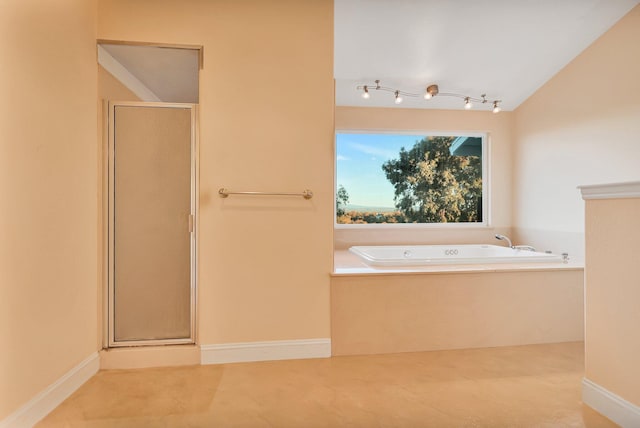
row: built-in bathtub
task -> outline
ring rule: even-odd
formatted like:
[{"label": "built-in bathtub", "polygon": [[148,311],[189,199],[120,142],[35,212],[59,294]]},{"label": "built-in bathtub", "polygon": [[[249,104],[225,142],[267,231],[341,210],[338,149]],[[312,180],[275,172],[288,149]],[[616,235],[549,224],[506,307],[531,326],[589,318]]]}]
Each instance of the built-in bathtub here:
[{"label": "built-in bathtub", "polygon": [[454,264],[482,264],[505,263],[559,263],[564,261],[561,255],[544,253],[521,249],[492,245],[478,245],[468,244],[466,245],[439,245],[375,246],[353,246],[348,250],[357,255],[367,264],[373,266],[408,266]]},{"label": "built-in bathtub", "polygon": [[[367,247],[351,250],[335,250],[334,269],[331,280],[331,322],[332,354],[339,355],[388,353],[489,347],[575,341],[583,341],[584,293],[583,266],[573,261],[564,262],[561,256],[489,245],[433,245],[428,247],[404,246]],[[483,258],[470,251],[474,247],[485,253]],[[422,251],[441,253],[428,255]],[[405,251],[410,251],[410,257],[405,257]],[[371,259],[361,258],[362,253]]]}]

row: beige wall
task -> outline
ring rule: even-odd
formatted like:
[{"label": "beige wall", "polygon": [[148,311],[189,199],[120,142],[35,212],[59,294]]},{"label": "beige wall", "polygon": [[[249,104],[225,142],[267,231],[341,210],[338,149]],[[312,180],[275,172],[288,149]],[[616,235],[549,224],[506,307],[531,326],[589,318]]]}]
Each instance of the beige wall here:
[{"label": "beige wall", "polygon": [[637,332],[640,321],[640,312],[637,307],[640,300],[640,291],[637,267],[640,260],[638,256],[638,242],[640,242],[640,229],[638,229],[638,219],[640,215],[640,199],[613,199],[609,200],[590,200],[586,202],[586,267],[585,271],[586,291],[586,331],[585,354],[585,377],[600,386],[637,406],[640,406],[640,366],[637,359],[640,354],[640,337]]},{"label": "beige wall", "polygon": [[[333,155],[333,4],[331,0],[213,1],[104,0],[99,2],[98,38],[106,39],[204,45],[204,67],[200,75],[200,158],[199,275],[199,344],[329,337],[329,277],[332,253]],[[219,198],[217,192],[220,187],[238,191],[301,191],[307,187],[315,193],[313,199],[273,197],[241,197]]]},{"label": "beige wall", "polygon": [[493,236],[497,233],[509,233],[511,224],[511,179],[512,115],[509,111],[504,113],[433,110],[378,108],[336,107],[335,124],[336,130],[386,131],[485,132],[490,135],[490,174],[489,183],[491,207],[491,227],[468,227],[456,229],[418,229],[386,231],[375,229],[340,229],[335,232],[336,248],[343,248],[359,244],[389,244],[418,242],[423,243],[497,243]]},{"label": "beige wall", "polygon": [[581,256],[583,252],[583,230],[584,226],[583,203],[575,186],[595,183],[624,181],[638,179],[640,120],[640,56],[636,54],[640,43],[640,5],[639,5],[548,82],[515,111],[515,141],[513,171],[513,201],[514,225],[519,240],[558,251],[569,251],[572,255]]},{"label": "beige wall", "polygon": [[96,140],[96,3],[90,0],[67,0],[52,2],[31,2],[20,0],[5,0],[0,15],[0,92],[3,96],[0,111],[0,308],[0,421],[97,350],[98,232],[96,225],[98,206],[98,146]]}]

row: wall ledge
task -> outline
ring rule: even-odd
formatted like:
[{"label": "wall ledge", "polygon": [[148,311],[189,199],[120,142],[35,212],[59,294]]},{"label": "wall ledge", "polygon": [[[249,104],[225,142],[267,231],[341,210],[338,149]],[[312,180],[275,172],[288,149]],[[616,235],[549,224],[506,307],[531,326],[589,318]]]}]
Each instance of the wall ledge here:
[{"label": "wall ledge", "polygon": [[582,383],[582,400],[585,404],[594,409],[624,428],[640,427],[640,408],[584,377]]},{"label": "wall ledge", "polygon": [[89,379],[97,373],[100,367],[99,353],[95,352],[88,357],[38,394],[20,408],[0,422],[0,428],[21,428],[33,426],[58,406]]},{"label": "wall ledge", "polygon": [[321,358],[327,358],[331,356],[331,339],[325,338],[318,339],[288,340],[275,341],[249,342],[206,345],[201,345],[201,364],[218,364],[244,362],[266,361],[296,359]]},{"label": "wall ledge", "polygon": [[636,181],[634,182],[615,183],[592,185],[578,186],[584,200],[597,199],[617,199],[640,198],[640,181]]}]

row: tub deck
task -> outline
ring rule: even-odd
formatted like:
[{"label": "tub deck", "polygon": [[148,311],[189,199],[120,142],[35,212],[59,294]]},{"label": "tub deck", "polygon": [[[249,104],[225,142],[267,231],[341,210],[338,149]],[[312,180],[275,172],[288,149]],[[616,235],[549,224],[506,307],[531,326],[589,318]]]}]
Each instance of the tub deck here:
[{"label": "tub deck", "polygon": [[371,266],[364,262],[361,258],[345,249],[334,251],[334,267],[333,276],[366,275],[395,275],[425,273],[435,273],[439,274],[448,273],[482,272],[529,271],[577,270],[584,271],[584,265],[582,262],[570,260],[566,263],[559,263],[555,262],[545,263],[502,263],[480,264],[452,264],[430,265],[400,266]]}]

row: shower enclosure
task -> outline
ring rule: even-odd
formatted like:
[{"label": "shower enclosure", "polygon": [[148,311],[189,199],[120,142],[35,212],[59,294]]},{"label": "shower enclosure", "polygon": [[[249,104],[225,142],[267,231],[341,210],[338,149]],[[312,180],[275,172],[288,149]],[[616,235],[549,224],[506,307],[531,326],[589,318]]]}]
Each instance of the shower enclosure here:
[{"label": "shower enclosure", "polygon": [[108,102],[108,223],[107,290],[106,303],[106,347],[195,343],[195,270],[196,156],[196,106],[191,104],[152,102]]}]

